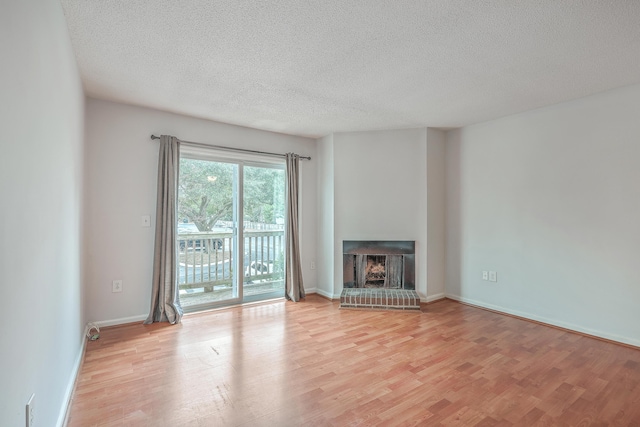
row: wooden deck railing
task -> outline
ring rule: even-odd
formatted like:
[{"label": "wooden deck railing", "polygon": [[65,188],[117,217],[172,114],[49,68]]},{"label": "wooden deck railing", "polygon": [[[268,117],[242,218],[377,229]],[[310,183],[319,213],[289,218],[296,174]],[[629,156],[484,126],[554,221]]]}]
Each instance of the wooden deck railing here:
[{"label": "wooden deck railing", "polygon": [[[179,249],[178,260],[178,282],[180,290],[204,288],[205,292],[211,292],[217,287],[230,288],[236,275],[233,271],[235,262],[233,255],[233,237],[231,232],[215,233],[199,232],[178,235],[177,241]],[[284,238],[284,231],[244,231],[244,253],[241,273],[245,278],[245,282],[282,280],[282,272],[278,272],[277,264],[283,264]]]}]

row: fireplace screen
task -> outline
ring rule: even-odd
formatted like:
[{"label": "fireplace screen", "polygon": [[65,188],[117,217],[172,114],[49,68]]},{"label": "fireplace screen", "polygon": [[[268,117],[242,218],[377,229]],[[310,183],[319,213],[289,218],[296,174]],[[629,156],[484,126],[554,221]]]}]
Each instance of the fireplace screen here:
[{"label": "fireplace screen", "polygon": [[343,241],[343,247],[344,251],[343,256],[344,279],[343,286],[349,288],[415,289],[415,264],[414,241]]},{"label": "fireplace screen", "polygon": [[355,264],[355,276],[358,288],[377,288],[402,289],[403,273],[403,257],[398,255],[356,255]]}]

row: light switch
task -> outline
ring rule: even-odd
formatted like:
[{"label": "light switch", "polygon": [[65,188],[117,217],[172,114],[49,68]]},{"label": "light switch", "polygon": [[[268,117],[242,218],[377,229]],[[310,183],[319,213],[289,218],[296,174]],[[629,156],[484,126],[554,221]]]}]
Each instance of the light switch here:
[{"label": "light switch", "polygon": [[150,227],[150,215],[143,215],[141,218],[142,227]]}]

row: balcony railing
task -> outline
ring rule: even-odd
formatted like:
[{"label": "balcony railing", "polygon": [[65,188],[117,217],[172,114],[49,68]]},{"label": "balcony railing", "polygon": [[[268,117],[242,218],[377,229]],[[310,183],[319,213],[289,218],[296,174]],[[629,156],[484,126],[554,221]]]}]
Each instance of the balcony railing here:
[{"label": "balcony railing", "polygon": [[[233,236],[231,232],[199,232],[178,235],[177,242],[179,250],[178,257],[178,282],[180,290],[201,289],[205,292],[231,288],[236,276],[234,272],[235,264],[233,245]],[[244,253],[241,273],[244,277],[244,283],[277,281],[282,280],[284,259],[284,231],[244,231]]]}]

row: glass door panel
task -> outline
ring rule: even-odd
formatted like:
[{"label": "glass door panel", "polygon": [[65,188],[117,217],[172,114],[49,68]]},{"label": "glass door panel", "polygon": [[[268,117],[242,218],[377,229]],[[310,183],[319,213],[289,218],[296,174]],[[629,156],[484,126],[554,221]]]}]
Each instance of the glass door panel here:
[{"label": "glass door panel", "polygon": [[190,307],[228,303],[235,300],[240,301],[242,294],[238,286],[237,273],[238,255],[237,232],[239,169],[238,164],[180,157],[178,196],[177,253],[177,266],[180,302],[187,312]]},{"label": "glass door panel", "polygon": [[280,167],[245,165],[243,169],[243,243],[244,258],[243,263],[243,301],[249,301],[284,296],[284,235],[285,213],[285,171]]}]

